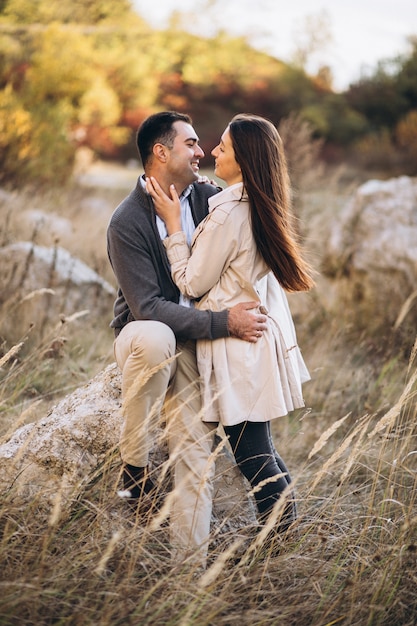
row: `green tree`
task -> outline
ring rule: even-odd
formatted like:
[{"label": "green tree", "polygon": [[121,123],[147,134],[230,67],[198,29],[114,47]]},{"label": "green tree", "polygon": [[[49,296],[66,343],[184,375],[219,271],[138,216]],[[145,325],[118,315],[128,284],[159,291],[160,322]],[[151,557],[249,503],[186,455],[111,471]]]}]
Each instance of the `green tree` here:
[{"label": "green tree", "polygon": [[342,146],[346,146],[365,133],[368,129],[368,123],[364,115],[350,107],[342,94],[335,94],[331,93],[324,98],[306,106],[301,109],[301,114],[304,119],[310,123],[315,130],[315,135],[322,137],[328,142]]},{"label": "green tree", "polygon": [[351,107],[365,116],[368,120],[370,127],[374,130],[385,128],[392,131],[401,118],[409,111],[417,107],[417,38],[410,38],[410,53],[395,58],[382,61],[377,65],[376,71],[372,74],[351,85],[345,96]]},{"label": "green tree", "polygon": [[399,91],[408,103],[408,109],[409,111],[417,108],[417,35],[413,37],[409,37],[409,42],[411,50],[409,55],[402,58],[400,67],[397,78],[398,87]]},{"label": "green tree", "polygon": [[[191,113],[200,134],[204,151],[209,151],[217,140],[219,133],[235,113],[246,111],[266,116],[277,125],[290,115],[299,114],[310,126],[314,137],[346,149],[355,139],[369,135],[386,137],[385,128],[391,134],[384,146],[392,145],[395,129],[398,149],[405,153],[406,128],[413,128],[413,118],[407,118],[407,124],[399,125],[410,110],[417,108],[417,58],[415,41],[411,54],[390,64],[381,64],[375,74],[352,86],[346,94],[334,94],[331,89],[331,76],[325,67],[314,78],[307,75],[304,65],[308,58],[324,42],[311,39],[304,41],[300,63],[289,65],[253,48],[244,37],[232,37],[218,30],[212,38],[197,37],[180,28],[181,20],[173,20],[166,31],[154,31],[132,8],[128,0],[0,0],[0,88],[2,92],[0,111],[2,180],[17,180],[19,167],[28,179],[55,180],[58,166],[67,174],[78,145],[86,145],[102,157],[137,156],[133,138],[137,127],[148,114],[163,108],[174,108]],[[213,10],[219,2],[210,0]],[[375,145],[375,140],[361,145]]]},{"label": "green tree", "polygon": [[381,128],[393,128],[398,121],[407,110],[407,101],[403,94],[398,91],[397,77],[388,72],[386,64],[380,63],[376,74],[370,78],[363,78],[357,83],[351,85],[346,95],[347,100],[351,107],[363,115],[368,119],[370,127],[374,130]]},{"label": "green tree", "polygon": [[401,160],[403,165],[403,171],[412,175],[417,175],[417,108],[410,111],[401,119],[396,128],[394,137],[401,156]]}]

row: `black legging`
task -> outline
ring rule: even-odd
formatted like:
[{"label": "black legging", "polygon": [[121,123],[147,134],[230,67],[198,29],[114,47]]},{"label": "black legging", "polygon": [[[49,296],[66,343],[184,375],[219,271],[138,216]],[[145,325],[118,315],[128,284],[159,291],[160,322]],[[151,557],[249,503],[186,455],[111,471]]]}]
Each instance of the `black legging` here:
[{"label": "black legging", "polygon": [[[233,426],[224,426],[224,430],[228,438],[238,466],[253,488],[266,479],[271,478],[280,474],[286,474],[276,480],[268,482],[264,485],[254,494],[261,521],[265,520],[282,493],[291,482],[291,477],[284,462],[276,450],[271,435],[270,422],[252,422],[246,421]],[[297,517],[295,501],[292,496],[285,509],[280,525],[283,530],[290,525]]]}]

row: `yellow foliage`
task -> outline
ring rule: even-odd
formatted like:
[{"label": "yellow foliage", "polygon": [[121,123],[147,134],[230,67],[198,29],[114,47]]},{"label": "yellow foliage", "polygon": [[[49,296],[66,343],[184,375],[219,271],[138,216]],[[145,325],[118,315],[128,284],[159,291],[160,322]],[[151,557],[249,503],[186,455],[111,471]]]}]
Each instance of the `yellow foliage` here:
[{"label": "yellow foliage", "polygon": [[251,48],[243,37],[232,37],[221,32],[211,39],[200,38],[176,30],[160,33],[160,46],[162,58],[159,58],[158,63],[162,62],[163,54],[169,61],[169,68],[177,66],[180,70],[184,81],[192,84],[205,86],[218,81],[219,76],[229,77],[243,86],[251,84],[255,76],[260,80],[275,77],[281,74],[284,64],[277,60]]},{"label": "yellow foliage", "polygon": [[53,21],[59,21],[65,23],[72,22],[76,22],[88,24],[95,23],[105,20],[118,20],[125,17],[131,11],[131,4],[129,0],[88,0],[44,0],[7,0],[4,12],[7,17],[17,23],[39,23],[44,24]]},{"label": "yellow foliage", "polygon": [[6,4],[4,11],[6,16],[15,22],[24,22],[33,23],[39,21],[38,9],[39,1],[35,0],[28,2],[28,0],[10,0]]},{"label": "yellow foliage", "polygon": [[58,24],[51,24],[37,36],[35,42],[36,50],[32,56],[31,66],[26,74],[31,100],[35,102],[65,98],[72,102],[76,101],[84,92],[95,78],[94,67],[92,63],[94,52],[90,39],[70,28],[64,28]]},{"label": "yellow foliage", "polygon": [[5,171],[11,169],[15,170],[32,155],[33,148],[31,141],[31,137],[33,126],[31,114],[23,108],[16,98],[10,86],[8,86],[0,95],[0,170]]},{"label": "yellow foliage", "polygon": [[96,37],[95,45],[96,57],[100,59],[100,70],[106,78],[107,84],[111,86],[122,102],[125,109],[130,110],[141,107],[150,108],[154,106],[157,101],[161,69],[155,61],[153,51],[156,51],[155,39],[136,27],[123,31],[123,37],[120,32]]},{"label": "yellow foliage", "polygon": [[23,107],[21,102],[9,84],[0,94],[0,181],[7,181],[17,178],[22,181],[27,181],[29,177],[40,183],[44,181],[59,181],[65,179],[71,170],[74,152],[74,147],[69,143],[67,132],[70,115],[70,109],[64,102],[53,106],[47,103],[42,103],[36,107],[32,107],[30,112]]},{"label": "yellow foliage", "polygon": [[88,90],[81,96],[78,117],[80,122],[85,125],[98,124],[105,126],[110,126],[115,124],[119,121],[121,113],[121,106],[117,95],[114,91],[102,76],[98,76]]},{"label": "yellow foliage", "polygon": [[108,129],[110,139],[111,139],[114,145],[118,146],[122,146],[126,144],[131,134],[131,130],[125,127],[113,126]]}]

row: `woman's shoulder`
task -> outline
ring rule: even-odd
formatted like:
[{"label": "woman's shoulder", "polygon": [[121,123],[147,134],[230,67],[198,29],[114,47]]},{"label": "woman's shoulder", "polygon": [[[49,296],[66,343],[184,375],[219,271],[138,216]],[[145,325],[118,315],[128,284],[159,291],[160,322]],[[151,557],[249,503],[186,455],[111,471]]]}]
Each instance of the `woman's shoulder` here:
[{"label": "woman's shoulder", "polygon": [[224,202],[231,200],[240,200],[247,197],[245,190],[242,183],[237,183],[227,187],[223,189],[218,193],[214,196],[209,199],[209,204],[214,204]]},{"label": "woman's shoulder", "polygon": [[228,187],[219,193],[209,199],[209,209],[210,217],[215,221],[225,221],[229,215],[233,214],[233,217],[240,217],[243,219],[247,212],[249,207],[247,197],[241,184]]}]

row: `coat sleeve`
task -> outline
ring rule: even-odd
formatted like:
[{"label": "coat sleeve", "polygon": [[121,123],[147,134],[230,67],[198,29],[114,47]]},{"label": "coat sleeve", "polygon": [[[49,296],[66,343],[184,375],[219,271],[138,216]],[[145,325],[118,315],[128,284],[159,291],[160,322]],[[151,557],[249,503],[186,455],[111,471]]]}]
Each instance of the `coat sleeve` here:
[{"label": "coat sleeve", "polygon": [[196,230],[190,250],[183,232],[177,232],[164,240],[171,269],[173,280],[184,295],[190,298],[199,298],[210,290],[219,280],[221,276],[234,258],[240,253],[241,243],[241,228],[231,217],[231,207],[227,204],[225,208],[219,207],[212,211]]},{"label": "coat sleeve", "polygon": [[114,222],[108,229],[108,245],[109,257],[123,297],[122,307],[124,300],[129,308],[131,319],[140,320],[157,320],[169,325],[177,336],[195,339],[203,338],[214,339],[221,337],[228,336],[227,321],[227,311],[218,312],[204,311],[178,305],[175,293],[170,294],[172,299],[164,297],[155,269],[156,265],[161,264],[161,259],[155,257],[157,250],[149,245],[142,233],[120,230]]}]

